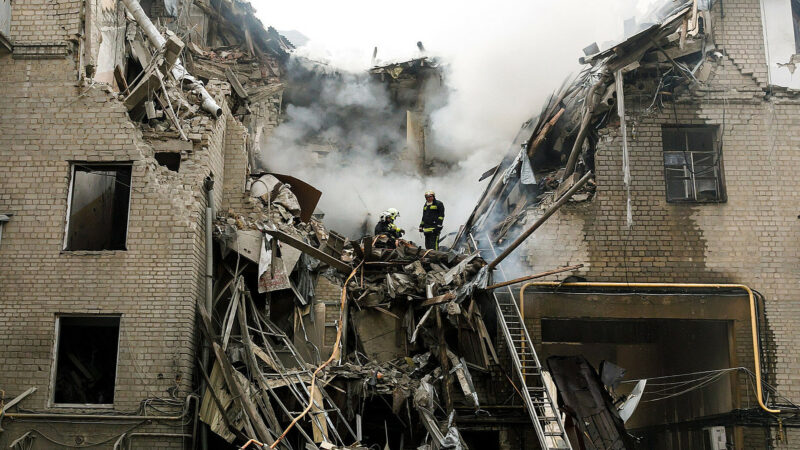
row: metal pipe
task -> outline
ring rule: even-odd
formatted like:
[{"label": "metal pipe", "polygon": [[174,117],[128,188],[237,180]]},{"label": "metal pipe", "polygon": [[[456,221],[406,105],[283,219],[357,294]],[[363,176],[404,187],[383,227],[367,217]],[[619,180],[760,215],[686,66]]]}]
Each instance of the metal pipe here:
[{"label": "metal pipe", "polygon": [[[213,308],[213,247],[212,232],[214,211],[213,194],[214,180],[211,176],[207,176],[204,181],[204,188],[206,192],[207,207],[206,208],[206,227],[205,231],[206,261],[205,300],[204,307],[210,318]],[[209,355],[210,353],[208,343],[204,342],[202,351],[201,360],[203,369],[210,373],[209,366]],[[208,427],[202,426],[200,432],[201,450],[208,450]],[[200,381],[200,393],[205,392],[206,384],[205,378]]]},{"label": "metal pipe", "polygon": [[487,290],[499,288],[504,287],[521,282],[543,277],[564,272],[578,269],[584,267],[583,263],[576,265],[564,267],[519,278],[491,285],[484,288]]},{"label": "metal pipe", "polygon": [[67,419],[115,420],[166,420],[170,421],[183,419],[187,415],[190,401],[195,399],[195,409],[199,412],[199,397],[195,395],[187,395],[182,413],[178,415],[167,416],[153,415],[92,414],[68,413],[5,413],[3,418],[16,419],[56,419],[60,418]]},{"label": "metal pipe", "polygon": [[[205,88],[202,82],[191,75],[184,67],[180,59],[176,59],[175,63],[171,70],[173,77],[178,81],[183,80],[187,81],[192,88],[195,89],[202,99],[202,108],[217,117],[222,116],[222,110],[216,102],[210,95]],[[142,29],[152,45],[159,49],[165,46],[166,40],[148,17],[137,0],[122,0],[128,10]]]},{"label": "metal pipe", "polygon": [[[545,281],[541,282],[533,282],[527,283],[520,288],[520,303],[524,305],[524,292],[529,286],[546,287],[582,287],[647,288],[682,288],[699,289],[703,288],[724,289],[740,289],[747,293],[749,301],[753,349],[755,365],[756,391],[759,405],[765,412],[777,414],[782,412],[778,409],[771,409],[765,405],[763,399],[760,360],[758,341],[758,331],[756,325],[755,300],[752,290],[748,286],[741,284],[717,284],[695,283],[635,283],[613,282],[576,282],[570,283],[550,282]],[[521,310],[522,319],[524,323],[524,315]]]},{"label": "metal pipe", "polygon": [[487,270],[491,271],[521,244],[552,215],[571,198],[574,193],[586,184],[593,174],[590,170],[577,182],[554,204],[529,228],[524,232],[498,256],[488,266]]}]

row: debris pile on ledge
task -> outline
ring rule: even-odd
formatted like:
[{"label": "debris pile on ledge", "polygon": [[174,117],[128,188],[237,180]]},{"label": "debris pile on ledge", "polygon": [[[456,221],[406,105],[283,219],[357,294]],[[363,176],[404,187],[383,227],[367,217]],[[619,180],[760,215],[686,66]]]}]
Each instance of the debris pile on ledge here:
[{"label": "debris pile on ledge", "polygon": [[240,445],[249,438],[280,448],[355,448],[401,442],[421,448],[467,448],[454,423],[457,407],[478,412],[480,403],[472,372],[487,374],[491,359],[498,360],[474,293],[486,286],[486,262],[478,256],[426,250],[400,239],[394,249],[380,248],[385,237],[368,236],[356,241],[347,240],[311,215],[316,205],[310,186],[283,182],[280,174],[263,174],[251,184],[253,212],[245,216],[232,211],[219,214],[213,230],[223,256],[214,275],[218,282],[212,311],[202,311],[201,329],[209,351],[212,370],[201,375],[209,387],[203,392],[200,418],[221,438]]}]

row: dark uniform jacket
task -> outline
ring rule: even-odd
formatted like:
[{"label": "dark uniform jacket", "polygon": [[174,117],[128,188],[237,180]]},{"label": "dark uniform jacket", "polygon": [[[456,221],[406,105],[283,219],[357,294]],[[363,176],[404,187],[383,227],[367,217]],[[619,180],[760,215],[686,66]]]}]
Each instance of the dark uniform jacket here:
[{"label": "dark uniform jacket", "polygon": [[393,222],[389,222],[381,220],[376,224],[374,231],[376,235],[382,234],[386,235],[391,239],[399,239],[402,235],[400,228],[396,226]]},{"label": "dark uniform jacket", "polygon": [[423,212],[420,226],[422,229],[423,233],[438,233],[441,231],[445,214],[445,209],[443,203],[438,200],[434,200],[430,205],[426,202],[423,207]]}]

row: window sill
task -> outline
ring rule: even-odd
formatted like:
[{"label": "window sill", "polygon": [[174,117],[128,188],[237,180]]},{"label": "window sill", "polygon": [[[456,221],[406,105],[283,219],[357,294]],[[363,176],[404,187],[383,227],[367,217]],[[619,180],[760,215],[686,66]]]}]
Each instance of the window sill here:
[{"label": "window sill", "polygon": [[114,411],[114,404],[75,404],[63,403],[61,404],[53,404],[49,405],[49,408],[62,410],[65,409],[90,409],[94,411],[103,410]]},{"label": "window sill", "polygon": [[60,254],[64,255],[85,256],[91,256],[112,255],[118,253],[125,253],[129,250],[125,249],[121,249],[119,250],[61,250]]}]

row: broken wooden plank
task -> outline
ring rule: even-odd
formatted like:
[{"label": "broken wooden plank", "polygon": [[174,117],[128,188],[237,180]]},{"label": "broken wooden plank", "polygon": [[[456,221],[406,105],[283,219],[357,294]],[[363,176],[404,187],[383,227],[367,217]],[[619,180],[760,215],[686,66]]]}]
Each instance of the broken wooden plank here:
[{"label": "broken wooden plank", "polygon": [[4,414],[11,408],[23,400],[28,396],[36,391],[37,389],[36,387],[32,387],[27,390],[10,401],[4,405],[1,412]]},{"label": "broken wooden plank", "polygon": [[129,89],[127,82],[123,73],[121,65],[116,65],[114,69],[114,78],[120,93],[125,94]]},{"label": "broken wooden plank", "polygon": [[[228,442],[233,442],[234,438],[247,439],[240,431],[241,426],[236,426],[226,410],[227,406],[232,402],[232,399],[227,393],[224,401],[220,399],[221,393],[218,395],[214,386],[220,384],[213,381],[220,372],[219,365],[215,364],[211,377],[206,373],[201,364],[197,364],[201,373],[206,382],[206,391],[208,398],[204,395],[199,413],[200,419],[209,425],[210,429]],[[214,406],[216,406],[216,414],[210,410],[210,404],[206,399],[211,398]],[[221,418],[227,430],[221,427],[217,421],[217,417]]]},{"label": "broken wooden plank", "polygon": [[476,321],[476,327],[481,338],[488,350],[496,364],[499,364],[500,362],[495,350],[489,334],[482,317],[478,314],[475,319]]},{"label": "broken wooden plank", "polygon": [[151,58],[152,60],[152,55],[147,48],[144,42],[139,39],[136,39],[130,43],[132,53],[142,67],[147,67],[150,63]]},{"label": "broken wooden plank", "polygon": [[324,415],[324,408],[319,407],[323,404],[322,394],[319,387],[318,387],[313,390],[311,410],[310,413],[313,417],[317,417],[318,420],[312,420],[312,428],[314,441],[317,443],[326,442],[328,441],[328,430],[326,421],[324,417],[320,418],[319,415]]},{"label": "broken wooden plank", "polygon": [[265,363],[277,373],[280,373],[281,371],[275,361],[265,352],[259,347],[255,344],[251,342],[250,346],[255,355]]},{"label": "broken wooden plank", "polygon": [[550,130],[564,113],[565,109],[561,108],[542,128],[535,139],[529,147],[528,152],[529,158],[532,158],[538,148],[547,136]]},{"label": "broken wooden plank", "polygon": [[226,77],[230,83],[236,93],[240,98],[245,99],[249,96],[246,90],[242,85],[235,73],[228,67],[226,67],[225,72]]},{"label": "broken wooden plank", "polygon": [[213,352],[222,370],[222,373],[229,390],[244,412],[248,417],[258,439],[271,444],[275,441],[258,413],[255,406],[250,398],[242,389],[234,375],[235,370],[229,361],[219,344],[212,342]]},{"label": "broken wooden plank", "polygon": [[324,253],[318,249],[310,245],[303,242],[288,234],[278,230],[265,230],[266,233],[287,244],[317,259],[342,272],[349,274],[353,269],[351,266],[344,262]]},{"label": "broken wooden plank", "polygon": [[446,303],[451,300],[455,299],[456,295],[452,291],[441,295],[427,299],[418,305],[416,305],[416,308],[421,308],[425,307],[439,304]]}]

